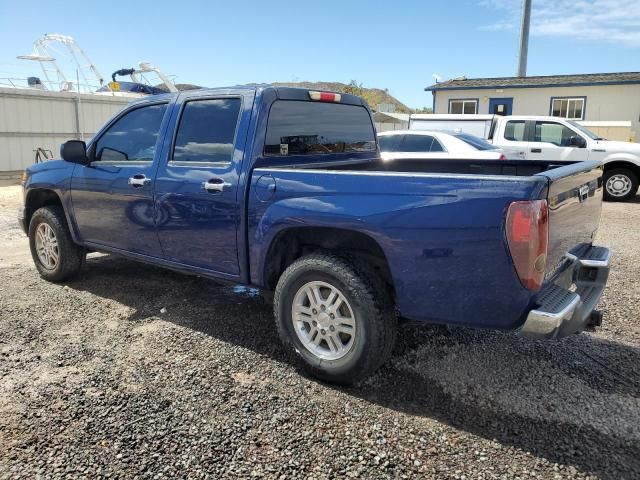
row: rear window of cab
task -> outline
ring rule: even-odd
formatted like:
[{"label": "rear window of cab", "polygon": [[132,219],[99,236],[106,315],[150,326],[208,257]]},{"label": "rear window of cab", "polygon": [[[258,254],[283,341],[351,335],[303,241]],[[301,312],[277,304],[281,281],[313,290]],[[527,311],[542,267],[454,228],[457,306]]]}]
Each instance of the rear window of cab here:
[{"label": "rear window of cab", "polygon": [[268,121],[264,153],[271,156],[312,155],[376,151],[375,133],[368,110],[361,106],[324,102],[285,100],[278,100],[272,104]]}]

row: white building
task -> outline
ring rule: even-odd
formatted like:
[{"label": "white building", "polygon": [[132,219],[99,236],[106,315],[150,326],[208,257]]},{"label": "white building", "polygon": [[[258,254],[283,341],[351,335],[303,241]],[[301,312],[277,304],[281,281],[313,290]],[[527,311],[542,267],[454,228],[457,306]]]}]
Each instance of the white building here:
[{"label": "white building", "polygon": [[408,129],[410,114],[406,113],[384,112],[382,111],[377,111],[373,114],[377,132],[382,132],[392,130],[401,130]]},{"label": "white building", "polygon": [[630,138],[636,141],[640,140],[640,72],[520,77],[486,78],[477,78],[473,79],[464,77],[449,80],[424,88],[433,94],[433,113],[525,115],[548,115],[592,122],[631,121]]},{"label": "white building", "polygon": [[72,92],[59,92],[31,89],[9,88],[0,88],[0,179],[18,177],[24,168],[34,163],[36,150],[41,149],[51,152],[55,158],[59,158],[60,145],[68,139],[81,139],[88,140],[102,125],[105,121],[131,101],[130,97],[89,94],[80,94]]}]

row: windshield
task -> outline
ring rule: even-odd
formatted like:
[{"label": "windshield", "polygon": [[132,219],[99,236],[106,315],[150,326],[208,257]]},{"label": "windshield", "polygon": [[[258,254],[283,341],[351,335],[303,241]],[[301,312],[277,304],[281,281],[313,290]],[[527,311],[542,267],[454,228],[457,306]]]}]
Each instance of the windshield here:
[{"label": "windshield", "polygon": [[452,136],[464,142],[478,150],[494,150],[498,148],[494,145],[490,143],[486,140],[469,134],[463,133],[457,133]]},{"label": "windshield", "polygon": [[568,120],[567,121],[568,123],[593,140],[604,140],[595,134],[583,126],[574,121]]}]

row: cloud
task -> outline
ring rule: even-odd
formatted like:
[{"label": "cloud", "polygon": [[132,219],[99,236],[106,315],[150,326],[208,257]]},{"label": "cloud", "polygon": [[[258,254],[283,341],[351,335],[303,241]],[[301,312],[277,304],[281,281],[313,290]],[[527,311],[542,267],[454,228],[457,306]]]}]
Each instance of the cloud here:
[{"label": "cloud", "polygon": [[185,145],[181,146],[176,146],[175,151],[184,154],[190,153],[208,155],[229,155],[233,150],[233,143],[207,143],[189,142]]},{"label": "cloud", "polygon": [[[615,43],[633,47],[640,47],[640,4],[638,0],[537,0],[533,2],[531,28],[531,35],[554,37],[562,37],[574,39]],[[480,0],[480,5],[501,12],[502,16],[494,23],[481,26],[480,29],[486,31],[519,31],[521,19],[521,2],[513,0]]]}]

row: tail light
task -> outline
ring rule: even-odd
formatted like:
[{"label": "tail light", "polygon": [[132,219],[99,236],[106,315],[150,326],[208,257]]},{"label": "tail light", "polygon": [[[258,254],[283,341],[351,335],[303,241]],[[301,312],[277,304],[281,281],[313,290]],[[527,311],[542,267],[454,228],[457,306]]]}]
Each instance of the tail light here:
[{"label": "tail light", "polygon": [[499,160],[507,160],[507,158],[505,154],[504,153],[500,155]]},{"label": "tail light", "polygon": [[533,291],[539,290],[544,279],[548,245],[548,206],[546,200],[536,200],[534,201],[522,201],[512,202],[509,206],[506,217],[506,234],[509,250],[517,273],[523,286]]}]

